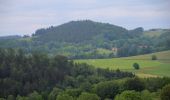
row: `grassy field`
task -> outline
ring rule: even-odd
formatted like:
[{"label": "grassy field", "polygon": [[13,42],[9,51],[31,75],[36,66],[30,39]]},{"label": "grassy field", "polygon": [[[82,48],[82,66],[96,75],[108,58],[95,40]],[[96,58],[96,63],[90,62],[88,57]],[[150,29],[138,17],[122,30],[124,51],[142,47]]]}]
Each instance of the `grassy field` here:
[{"label": "grassy field", "polygon": [[[82,63],[86,63],[92,65],[96,67],[105,68],[113,69],[117,69],[119,68],[121,70],[133,72],[139,76],[142,77],[153,77],[166,76],[170,77],[170,51],[165,51],[163,52],[159,52],[151,54],[137,56],[129,57],[120,58],[104,59],[91,59],[81,60],[77,60],[74,62]],[[132,68],[133,63],[138,63],[140,66],[140,70],[136,70]],[[159,60],[151,60],[151,56],[153,55],[156,55],[158,59]]]}]

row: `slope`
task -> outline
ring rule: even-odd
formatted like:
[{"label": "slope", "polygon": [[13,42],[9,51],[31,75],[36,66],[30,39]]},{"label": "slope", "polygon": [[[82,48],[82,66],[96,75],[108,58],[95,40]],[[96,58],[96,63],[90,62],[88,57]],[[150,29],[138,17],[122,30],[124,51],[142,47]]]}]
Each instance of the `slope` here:
[{"label": "slope", "polygon": [[[129,71],[133,72],[142,77],[151,76],[170,76],[170,59],[170,51],[164,51],[162,52],[154,53],[155,56],[156,54],[159,59],[160,60],[150,60],[150,56],[153,55],[154,54],[143,55],[133,57],[121,58],[104,59],[91,59],[81,60],[77,60],[74,62],[81,63],[86,63],[92,65],[96,67],[114,69],[119,69],[127,71]],[[134,63],[138,63],[140,66],[140,70],[134,70],[132,66]],[[167,59],[166,60],[166,61],[163,60]]]}]

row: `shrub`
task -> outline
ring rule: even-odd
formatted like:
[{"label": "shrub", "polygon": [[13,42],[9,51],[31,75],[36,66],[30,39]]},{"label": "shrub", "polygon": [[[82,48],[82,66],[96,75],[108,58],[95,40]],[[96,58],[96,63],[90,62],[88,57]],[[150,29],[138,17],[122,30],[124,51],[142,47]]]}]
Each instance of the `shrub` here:
[{"label": "shrub", "polygon": [[138,63],[134,63],[133,65],[134,69],[138,70],[139,68],[140,70],[140,67]]},{"label": "shrub", "polygon": [[152,60],[157,60],[157,56],[156,55],[152,55]]}]

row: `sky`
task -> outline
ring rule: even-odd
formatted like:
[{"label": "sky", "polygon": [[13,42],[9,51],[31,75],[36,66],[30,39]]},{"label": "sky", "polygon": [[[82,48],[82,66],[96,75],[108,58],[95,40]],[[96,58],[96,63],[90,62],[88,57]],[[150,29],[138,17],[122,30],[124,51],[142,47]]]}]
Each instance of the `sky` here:
[{"label": "sky", "polygon": [[0,0],[0,36],[11,35],[19,35],[30,34],[34,33],[36,29],[42,28],[46,28],[50,26],[55,26],[74,20],[74,21],[79,20],[83,20],[87,19],[95,21],[100,22],[108,23],[124,27],[128,29],[133,29],[137,27],[142,27],[147,30],[147,29],[158,28],[170,28],[170,0]]}]

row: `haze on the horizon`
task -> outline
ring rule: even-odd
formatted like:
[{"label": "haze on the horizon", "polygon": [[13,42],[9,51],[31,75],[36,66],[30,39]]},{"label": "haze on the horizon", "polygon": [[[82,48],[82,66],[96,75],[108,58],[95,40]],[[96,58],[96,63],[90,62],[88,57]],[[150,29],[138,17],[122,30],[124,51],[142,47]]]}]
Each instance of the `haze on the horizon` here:
[{"label": "haze on the horizon", "polygon": [[76,20],[89,19],[95,21],[103,22],[121,26],[126,28],[128,29],[132,29],[140,26],[146,28],[144,29],[159,28],[170,28],[170,0],[0,0],[0,36],[7,35],[12,35],[17,34],[21,35],[26,34],[31,34],[37,29],[46,27],[59,25],[69,21]]}]

